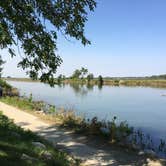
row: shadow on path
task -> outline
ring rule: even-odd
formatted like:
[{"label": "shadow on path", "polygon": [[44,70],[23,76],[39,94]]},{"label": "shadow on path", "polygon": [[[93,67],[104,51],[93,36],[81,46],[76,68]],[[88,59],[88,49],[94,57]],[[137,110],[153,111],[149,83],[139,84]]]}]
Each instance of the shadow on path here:
[{"label": "shadow on path", "polygon": [[76,157],[85,161],[85,164],[90,165],[101,166],[99,165],[112,166],[127,165],[136,166],[140,166],[144,164],[147,165],[146,162],[146,158],[142,156],[139,156],[136,152],[130,151],[126,149],[118,147],[114,147],[113,145],[108,145],[108,143],[104,143],[104,141],[96,139],[97,138],[92,138],[73,133],[72,131],[68,131],[64,129],[60,128],[56,126],[52,126],[44,129],[42,128],[38,128],[38,133],[39,135],[44,137],[48,140],[53,143],[55,147],[72,155]]}]

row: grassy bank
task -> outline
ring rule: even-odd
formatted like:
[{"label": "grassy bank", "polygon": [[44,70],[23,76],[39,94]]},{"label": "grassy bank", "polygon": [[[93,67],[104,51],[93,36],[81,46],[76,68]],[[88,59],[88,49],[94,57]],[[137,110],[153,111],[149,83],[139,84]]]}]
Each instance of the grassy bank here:
[{"label": "grassy bank", "polygon": [[13,87],[5,81],[1,79],[0,80],[0,86],[3,90],[3,96],[8,96],[6,95],[11,96],[18,96],[19,94],[18,90],[17,89]]},{"label": "grassy bank", "polygon": [[[17,126],[10,120],[0,112],[0,165],[13,166],[56,166],[54,165],[61,166],[68,166],[75,165],[73,159],[73,161],[69,161],[68,156],[64,153],[60,152],[52,147],[52,145],[47,142],[40,137],[29,131],[26,131],[21,128]],[[45,145],[45,148],[41,148],[37,146],[34,146],[33,142],[39,142],[44,145]],[[49,154],[50,158],[47,158],[45,154]]]},{"label": "grassy bank", "polygon": [[30,98],[7,97],[3,98],[2,97],[0,101],[19,108],[23,110],[28,111],[33,114],[34,114],[42,119],[46,120],[54,124],[59,125],[66,128],[71,129],[78,133],[83,134],[97,136],[95,137],[101,138],[110,143],[113,144],[134,150],[148,150],[166,157],[166,145],[164,140],[160,140],[160,143],[157,145],[155,145],[150,135],[144,133],[140,130],[136,130],[132,127],[128,125],[126,121],[119,123],[117,123],[117,117],[113,117],[111,121],[100,121],[95,117],[91,119],[86,119],[82,117],[78,117],[73,110],[65,110],[63,109],[59,110],[54,107],[55,106],[48,105],[42,102],[35,102],[32,100],[32,96],[28,97]]}]

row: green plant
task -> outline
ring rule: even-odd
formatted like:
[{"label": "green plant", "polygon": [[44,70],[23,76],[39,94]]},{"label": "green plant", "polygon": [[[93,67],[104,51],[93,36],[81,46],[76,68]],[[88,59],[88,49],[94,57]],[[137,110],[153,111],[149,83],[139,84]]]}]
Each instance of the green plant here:
[{"label": "green plant", "polygon": [[119,141],[123,141],[121,140],[125,141],[133,132],[133,128],[131,126],[130,128],[128,124],[125,120],[124,122],[121,122],[119,126],[117,126],[116,136],[116,140]]},{"label": "green plant", "polygon": [[32,93],[30,93],[30,95],[28,99],[29,102],[32,103],[33,99]]},{"label": "green plant", "polygon": [[49,106],[49,108],[48,113],[52,113],[50,114],[56,113],[56,107],[54,106]]},{"label": "green plant", "polygon": [[61,121],[61,125],[65,127],[73,128],[77,128],[81,126],[79,125],[83,122],[83,118],[79,117],[74,113],[76,112],[72,110],[68,110],[62,109],[58,112],[57,111],[57,116],[59,117]]},{"label": "green plant", "polygon": [[87,75],[87,79],[88,83],[94,79],[94,75],[91,73]]},{"label": "green plant", "polygon": [[12,88],[12,86],[10,85],[5,81],[1,79],[0,80],[0,85],[2,88],[11,90]]},{"label": "green plant", "polygon": [[6,103],[17,107],[24,110],[33,110],[34,108],[33,102],[29,102],[29,99],[26,98],[12,97],[7,96],[0,99],[0,100]]},{"label": "green plant", "polygon": [[121,80],[114,80],[114,85],[119,85],[120,81]]}]

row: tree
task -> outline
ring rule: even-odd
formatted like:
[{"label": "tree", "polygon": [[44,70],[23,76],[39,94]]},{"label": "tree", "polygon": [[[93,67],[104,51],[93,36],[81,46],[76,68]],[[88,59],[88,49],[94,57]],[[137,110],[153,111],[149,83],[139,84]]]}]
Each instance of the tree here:
[{"label": "tree", "polygon": [[82,67],[80,71],[81,73],[81,78],[82,80],[87,73],[88,73],[88,69],[87,69],[83,67]]},{"label": "tree", "polygon": [[60,74],[57,78],[57,83],[60,84],[62,80],[62,74]]},{"label": "tree", "polygon": [[64,75],[62,75],[62,79],[65,80],[66,78],[66,76]]},{"label": "tree", "polygon": [[100,74],[98,78],[98,83],[99,85],[103,85],[103,78]]},{"label": "tree", "polygon": [[89,82],[94,79],[94,75],[91,73],[87,75],[87,81]]},{"label": "tree", "polygon": [[78,69],[76,69],[72,75],[71,78],[73,78],[76,79],[74,78],[78,79],[80,77],[81,73],[82,72]]},{"label": "tree", "polygon": [[13,49],[13,44],[23,49],[24,53],[25,54],[21,55],[22,59],[17,66],[26,70],[28,75],[33,79],[39,79],[43,82],[47,82],[51,85],[54,85],[54,75],[57,69],[63,61],[57,53],[57,31],[61,32],[65,37],[72,37],[76,39],[81,41],[83,45],[90,44],[90,42],[84,35],[84,27],[87,20],[88,11],[93,11],[96,6],[96,2],[93,0],[6,0],[0,2],[0,48],[2,49],[7,48],[11,56],[16,56],[15,52]]},{"label": "tree", "polygon": [[77,69],[75,70],[71,77],[72,78],[76,78],[77,79],[81,77],[82,80],[88,72],[88,69],[87,69],[83,67],[79,70],[80,69]]}]

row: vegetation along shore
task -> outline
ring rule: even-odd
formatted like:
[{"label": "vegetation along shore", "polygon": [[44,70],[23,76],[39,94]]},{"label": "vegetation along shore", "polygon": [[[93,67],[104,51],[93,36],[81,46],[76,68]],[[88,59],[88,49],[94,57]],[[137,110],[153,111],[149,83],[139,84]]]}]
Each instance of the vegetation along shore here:
[{"label": "vegetation along shore", "polygon": [[166,157],[166,147],[165,140],[161,139],[159,143],[156,144],[153,140],[150,135],[144,133],[140,130],[135,129],[132,127],[125,121],[117,123],[117,117],[112,117],[112,121],[104,121],[106,120],[101,121],[96,117],[89,119],[85,117],[76,115],[75,110],[66,110],[63,108],[59,109],[52,105],[50,105],[42,101],[33,101],[32,93],[29,97],[21,96],[23,97],[16,96],[14,97],[6,96],[0,99],[0,101],[5,103],[19,108],[41,118],[49,123],[55,124],[61,127],[73,130],[77,133],[96,136],[99,138],[103,139],[111,144],[138,151],[142,155],[159,156]]},{"label": "vegetation along shore", "polygon": [[[143,77],[104,77],[101,75],[97,76],[99,77],[94,77],[94,74],[87,71],[89,70],[83,67],[80,69],[76,69],[71,76],[67,77],[64,75],[61,74],[53,81],[57,84],[83,84],[96,85],[103,86],[101,85],[116,86],[146,86],[153,87],[166,88],[166,75],[158,75]],[[10,77],[3,78],[3,80],[10,81],[14,81],[33,82],[41,82],[38,80],[33,80],[29,78],[16,78],[12,77],[8,76]]]}]

